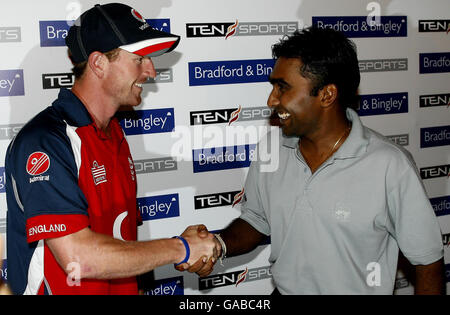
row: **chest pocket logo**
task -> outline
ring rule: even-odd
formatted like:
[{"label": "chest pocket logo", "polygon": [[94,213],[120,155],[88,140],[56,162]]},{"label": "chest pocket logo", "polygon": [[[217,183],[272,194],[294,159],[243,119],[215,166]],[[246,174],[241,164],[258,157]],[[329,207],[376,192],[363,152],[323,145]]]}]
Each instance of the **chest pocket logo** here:
[{"label": "chest pocket logo", "polygon": [[97,161],[95,161],[93,162],[93,166],[91,169],[92,174],[95,185],[97,185],[102,183],[107,182],[106,174],[106,170],[104,165],[99,166]]}]

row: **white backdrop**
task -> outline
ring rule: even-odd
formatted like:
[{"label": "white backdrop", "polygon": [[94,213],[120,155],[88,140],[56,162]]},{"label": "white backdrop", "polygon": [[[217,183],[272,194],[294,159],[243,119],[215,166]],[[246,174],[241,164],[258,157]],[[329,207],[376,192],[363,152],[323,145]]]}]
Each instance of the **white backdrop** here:
[{"label": "white backdrop", "polygon": [[[139,232],[139,240],[162,238],[180,234],[187,225],[203,223],[212,231],[220,230],[240,214],[239,205],[231,205],[243,185],[247,171],[248,156],[243,163],[214,161],[201,160],[194,166],[193,157],[201,149],[240,146],[247,144],[253,145],[268,131],[265,106],[271,88],[267,78],[273,64],[270,48],[285,32],[314,23],[356,32],[350,35],[357,45],[362,75],[360,90],[362,100],[360,113],[365,124],[405,146],[413,155],[424,179],[424,184],[438,216],[445,244],[450,234],[450,189],[449,185],[450,103],[450,46],[449,21],[450,3],[446,0],[421,1],[417,0],[368,1],[354,0],[329,1],[321,0],[245,0],[212,1],[202,0],[157,0],[149,1],[127,0],[122,2],[136,8],[154,26],[182,36],[181,42],[175,52],[153,59],[159,74],[156,80],[145,85],[143,103],[137,109],[142,116],[135,120],[124,119],[123,123],[138,173],[138,202],[145,221]],[[58,86],[71,86],[70,63],[63,42],[69,23],[95,4],[107,1],[31,0],[2,1],[0,5],[0,216],[0,235],[6,237],[6,200],[4,190],[4,159],[7,145],[23,124],[57,98]],[[157,283],[147,294],[268,294],[273,290],[268,261],[271,246],[265,243],[249,254],[226,260],[224,267],[217,264],[213,275],[203,280],[194,275],[176,272],[171,265],[155,269]],[[397,282],[399,294],[410,294],[413,287],[400,271]],[[235,138],[226,134],[240,128],[254,132],[253,137]],[[377,27],[365,29],[367,19],[378,22]],[[2,275],[7,279],[7,259],[5,251]],[[450,258],[446,245],[446,264]],[[237,122],[233,120],[239,110]],[[247,269],[247,273],[237,276]]]}]

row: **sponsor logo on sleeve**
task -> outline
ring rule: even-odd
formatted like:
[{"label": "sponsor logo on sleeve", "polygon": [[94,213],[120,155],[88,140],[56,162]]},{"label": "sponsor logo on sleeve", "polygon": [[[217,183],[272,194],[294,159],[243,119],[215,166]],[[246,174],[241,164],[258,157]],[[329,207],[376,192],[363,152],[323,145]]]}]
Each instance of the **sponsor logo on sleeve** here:
[{"label": "sponsor logo on sleeve", "polygon": [[33,176],[40,175],[44,173],[49,169],[50,165],[50,161],[49,157],[46,153],[37,151],[31,154],[30,155],[27,160],[26,171],[27,169],[28,174],[33,175]]},{"label": "sponsor logo on sleeve", "polygon": [[33,153],[28,157],[26,166],[26,170],[28,174],[34,176],[29,179],[30,183],[42,181],[50,181],[50,175],[42,175],[49,169],[50,165],[50,160],[47,154],[43,152],[38,151]]}]

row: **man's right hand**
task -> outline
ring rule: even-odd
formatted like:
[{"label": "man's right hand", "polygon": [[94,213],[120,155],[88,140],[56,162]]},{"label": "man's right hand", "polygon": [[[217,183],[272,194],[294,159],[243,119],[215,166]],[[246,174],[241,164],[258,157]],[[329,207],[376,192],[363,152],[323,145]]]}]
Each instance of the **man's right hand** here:
[{"label": "man's right hand", "polygon": [[[187,263],[174,267],[179,271],[186,271],[193,273],[197,273],[201,277],[205,277],[211,273],[216,262],[221,253],[221,248],[220,244],[213,234],[209,233],[205,225],[199,225],[190,227],[184,232],[186,232],[190,229],[189,233],[193,231],[192,227],[196,227],[197,237],[202,240],[208,242],[212,240],[214,244],[212,256],[204,255],[196,260],[193,259],[192,254],[190,259]],[[181,235],[184,237],[184,233]]]}]

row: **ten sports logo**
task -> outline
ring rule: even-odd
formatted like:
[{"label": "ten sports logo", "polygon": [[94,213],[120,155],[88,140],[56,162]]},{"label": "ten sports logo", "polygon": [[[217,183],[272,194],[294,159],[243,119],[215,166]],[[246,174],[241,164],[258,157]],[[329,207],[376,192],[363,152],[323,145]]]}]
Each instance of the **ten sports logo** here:
[{"label": "ten sports logo", "polygon": [[0,43],[3,42],[21,42],[21,28],[19,27],[0,27]]},{"label": "ten sports logo", "polygon": [[197,111],[190,112],[190,125],[200,125],[215,124],[226,123],[230,125],[235,122],[263,120],[268,120],[272,114],[272,110],[266,106],[258,107],[252,107],[244,108],[240,105],[236,108],[221,109]]},{"label": "ten sports logo", "polygon": [[204,277],[199,279],[199,290],[206,290],[215,288],[220,287],[233,285],[236,287],[240,284],[244,282],[248,282],[266,279],[273,277],[269,266],[260,267],[251,269],[240,270],[232,272]]},{"label": "ten sports logo", "polygon": [[294,21],[289,21],[285,22],[281,21],[267,22],[240,22],[236,20],[233,22],[220,22],[198,23],[190,23],[186,24],[186,37],[189,38],[212,37],[223,37],[227,39],[231,37],[242,36],[257,36],[280,35],[291,33],[298,29],[298,22]]},{"label": "ten sports logo", "polygon": [[419,20],[419,32],[443,32],[447,34],[449,34],[450,30],[450,20],[446,19],[447,20],[441,19],[443,20]]}]

